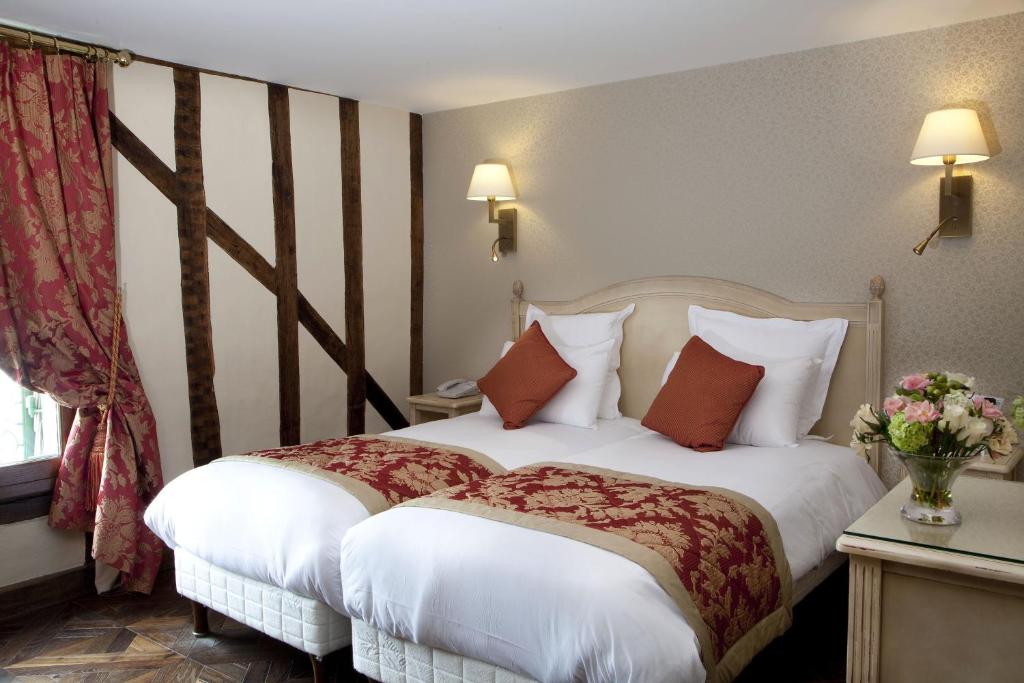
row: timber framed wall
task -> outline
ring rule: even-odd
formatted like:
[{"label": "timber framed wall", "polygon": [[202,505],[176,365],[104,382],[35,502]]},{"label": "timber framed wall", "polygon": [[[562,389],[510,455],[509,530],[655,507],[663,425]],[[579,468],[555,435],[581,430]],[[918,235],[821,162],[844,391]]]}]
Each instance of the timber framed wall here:
[{"label": "timber framed wall", "polygon": [[117,158],[119,269],[126,291],[126,320],[158,422],[167,478],[226,453],[354,433],[407,426],[404,396],[422,390],[422,306],[423,288],[422,155],[419,116],[342,98],[175,66],[141,62],[115,73],[112,132]]}]

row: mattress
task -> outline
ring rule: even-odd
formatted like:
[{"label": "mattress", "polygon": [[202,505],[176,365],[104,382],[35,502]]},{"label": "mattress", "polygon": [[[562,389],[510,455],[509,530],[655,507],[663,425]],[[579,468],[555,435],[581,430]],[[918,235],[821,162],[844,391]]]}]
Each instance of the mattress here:
[{"label": "mattress", "polygon": [[219,568],[179,548],[174,552],[176,586],[179,594],[308,653],[318,656],[323,656],[351,644],[351,629],[350,620],[317,601]]},{"label": "mattress", "polygon": [[[705,676],[695,635],[676,606],[643,568],[613,553],[566,538],[472,516],[436,509],[397,507],[352,528],[343,541],[341,555],[347,614],[392,637],[495,666],[518,675],[543,681],[703,681]],[[825,563],[843,530],[886,492],[874,471],[849,449],[807,439],[794,448],[759,448],[731,445],[719,453],[696,453],[652,433],[572,456],[574,462],[696,485],[726,487],[755,499],[776,518],[795,582]]]},{"label": "mattress", "polygon": [[[305,474],[248,462],[215,462],[180,475],[165,487],[145,512],[146,523],[171,549],[180,549],[232,573],[322,602],[336,611],[344,613],[339,554],[341,538],[350,527],[367,518],[368,512],[355,498],[336,486]],[[564,458],[583,450],[622,440],[645,431],[634,419],[601,420],[593,430],[540,422],[519,430],[502,430],[500,418],[472,414],[389,432],[398,436],[479,450],[509,469],[540,460]]]}]

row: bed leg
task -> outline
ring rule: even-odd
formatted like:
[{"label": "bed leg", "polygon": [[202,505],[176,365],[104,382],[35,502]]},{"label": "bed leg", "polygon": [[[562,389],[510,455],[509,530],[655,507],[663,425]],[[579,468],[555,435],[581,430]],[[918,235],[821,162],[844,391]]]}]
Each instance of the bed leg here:
[{"label": "bed leg", "polygon": [[197,637],[205,637],[210,635],[208,619],[208,608],[204,605],[195,601],[191,601],[193,620],[193,635]]},{"label": "bed leg", "polygon": [[323,658],[317,655],[309,654],[313,675],[314,683],[327,683],[328,678]]}]

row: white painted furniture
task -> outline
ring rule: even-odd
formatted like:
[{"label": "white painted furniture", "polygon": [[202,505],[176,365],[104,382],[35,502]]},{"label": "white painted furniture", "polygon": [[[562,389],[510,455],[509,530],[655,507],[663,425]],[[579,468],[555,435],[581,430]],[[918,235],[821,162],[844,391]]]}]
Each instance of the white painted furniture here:
[{"label": "white painted furniture", "polygon": [[1015,472],[1024,454],[1024,446],[1018,446],[1010,455],[994,460],[986,454],[966,468],[964,474],[970,476],[1011,481],[1016,481]]},{"label": "white painted furniture", "polygon": [[905,479],[847,530],[837,543],[837,549],[850,555],[850,578],[847,677],[849,683],[964,681],[976,682],[1021,680],[1024,670],[1024,647],[1020,647],[1024,624],[1024,484],[973,477],[960,477],[953,489],[954,502],[963,515],[962,525],[951,527],[926,526],[903,519],[898,510],[910,493],[910,481]]},{"label": "white painted furniture", "polygon": [[414,426],[432,420],[450,418],[479,411],[482,400],[482,394],[459,398],[443,398],[435,392],[419,395],[409,396],[407,400],[410,406],[411,414],[410,424]]}]

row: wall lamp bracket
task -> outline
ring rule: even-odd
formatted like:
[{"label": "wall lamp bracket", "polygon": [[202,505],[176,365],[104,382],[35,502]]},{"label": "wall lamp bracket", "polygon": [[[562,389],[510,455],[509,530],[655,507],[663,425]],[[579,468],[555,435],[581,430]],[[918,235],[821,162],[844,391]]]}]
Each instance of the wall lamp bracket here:
[{"label": "wall lamp bracket", "polygon": [[498,254],[505,255],[516,251],[517,208],[496,209],[496,200],[488,197],[488,209],[489,223],[498,224],[498,237],[492,245],[491,255],[492,261],[498,261]]}]

